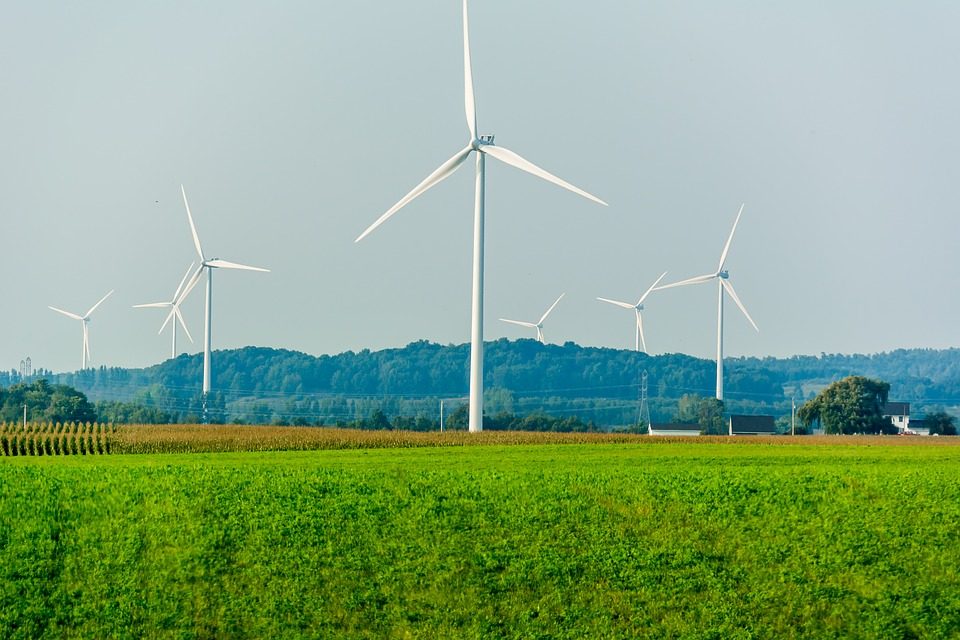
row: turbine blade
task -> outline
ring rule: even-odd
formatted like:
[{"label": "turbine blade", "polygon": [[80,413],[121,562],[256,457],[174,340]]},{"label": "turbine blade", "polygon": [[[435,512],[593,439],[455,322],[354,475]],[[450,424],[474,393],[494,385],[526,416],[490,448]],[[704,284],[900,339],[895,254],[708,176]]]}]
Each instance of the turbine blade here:
[{"label": "turbine blade", "polygon": [[178,307],[175,308],[177,318],[186,335],[192,344],[194,342],[190,333],[186,325],[183,317]]},{"label": "turbine blade", "polygon": [[178,311],[178,307],[175,305],[173,305],[170,310],[163,323],[158,331],[158,335],[162,334],[163,331],[170,321],[174,318]]},{"label": "turbine blade", "polygon": [[622,307],[626,309],[635,309],[635,305],[625,302],[618,301],[601,297],[597,297],[598,301],[603,301],[614,305]]},{"label": "turbine blade", "polygon": [[263,272],[269,272],[268,269],[250,266],[231,262],[219,259],[214,259],[206,262],[207,267],[216,268],[236,269]]},{"label": "turbine blade", "polygon": [[703,275],[691,278],[681,281],[657,287],[655,290],[661,290],[688,285],[705,283],[710,281],[717,277],[717,274],[710,274],[706,275]]},{"label": "turbine blade", "polygon": [[665,270],[661,275],[646,291],[640,298],[637,303],[637,307],[644,302],[644,301],[649,295],[656,287],[662,279],[666,276],[667,272]]},{"label": "turbine blade", "polygon": [[52,306],[48,306],[48,308],[64,315],[73,319],[80,320],[84,319],[78,315]]},{"label": "turbine blade", "polygon": [[477,139],[476,111],[472,71],[471,57],[470,53],[468,19],[467,0],[463,0],[463,32],[464,54],[464,64],[465,110],[467,123],[472,141]]},{"label": "turbine blade", "polygon": [[365,230],[354,242],[358,242],[368,235],[387,220],[395,213],[411,201],[452,174],[466,159],[472,150],[472,146],[467,146],[446,161]]},{"label": "turbine blade", "polygon": [[643,330],[642,318],[642,314],[638,310],[636,315],[637,321],[637,327],[640,338],[640,340],[644,353],[647,353],[647,348],[645,342],[645,338]]},{"label": "turbine blade", "polygon": [[193,239],[201,261],[202,262],[204,261],[204,257],[198,235],[192,216],[185,191],[184,186],[181,184],[181,188],[183,199],[187,213]]},{"label": "turbine blade", "polygon": [[759,328],[749,314],[737,295],[731,283],[725,279],[721,279],[721,284],[736,304],[740,309],[757,332],[759,332]]},{"label": "turbine blade", "polygon": [[[179,307],[188,296],[191,291],[197,284],[201,278],[205,267],[202,265],[197,269],[185,288],[180,294],[179,298],[174,301],[174,308]],[[168,316],[167,321],[171,318]]]},{"label": "turbine blade", "polygon": [[501,321],[512,324],[529,328],[537,328],[537,325],[534,323],[500,318]]},{"label": "turbine blade", "polygon": [[133,308],[166,308],[172,306],[173,303],[169,302],[159,302],[155,303],[152,303],[133,305]]},{"label": "turbine blade", "polygon": [[742,204],[723,250],[717,271],[722,271],[726,260],[733,236],[745,205]]},{"label": "turbine blade", "polygon": [[537,339],[541,344],[545,344],[545,338],[542,330],[538,325],[537,330]]},{"label": "turbine blade", "polygon": [[111,290],[92,307],[90,309],[85,315],[84,318],[88,318],[114,291],[115,290]]},{"label": "turbine blade", "polygon": [[510,165],[546,180],[602,205],[607,206],[606,202],[564,181],[556,176],[533,164],[515,153],[503,147],[491,145],[485,145],[481,147],[482,152],[486,153]]},{"label": "turbine blade", "polygon": [[171,304],[175,302],[179,296],[184,285],[192,270],[196,263],[191,261],[191,264],[188,268],[178,286],[173,297]]},{"label": "turbine blade", "polygon": [[565,295],[563,292],[556,300],[546,312],[542,316],[537,324],[542,324],[547,317],[552,312],[559,302]]}]

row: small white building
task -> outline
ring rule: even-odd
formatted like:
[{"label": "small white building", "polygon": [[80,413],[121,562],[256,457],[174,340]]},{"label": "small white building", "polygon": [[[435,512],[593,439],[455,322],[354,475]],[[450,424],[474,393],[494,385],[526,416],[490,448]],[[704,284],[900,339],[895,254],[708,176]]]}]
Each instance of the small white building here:
[{"label": "small white building", "polygon": [[883,408],[883,417],[888,418],[897,429],[899,433],[909,433],[910,429],[909,425],[910,421],[910,403],[906,402],[886,402]]},{"label": "small white building", "polygon": [[701,427],[697,424],[675,423],[667,423],[665,424],[650,424],[648,435],[653,436],[699,436],[701,433]]}]

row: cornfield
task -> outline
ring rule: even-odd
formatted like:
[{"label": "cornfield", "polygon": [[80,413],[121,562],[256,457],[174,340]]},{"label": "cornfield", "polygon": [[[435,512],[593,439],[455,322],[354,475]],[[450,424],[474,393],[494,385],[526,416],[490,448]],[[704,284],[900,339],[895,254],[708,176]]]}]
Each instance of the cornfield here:
[{"label": "cornfield", "polygon": [[119,425],[95,423],[0,423],[0,456],[48,456],[81,455],[284,451],[481,446],[547,444],[652,444],[669,442],[730,444],[803,445],[960,445],[960,438],[901,438],[889,436],[779,436],[743,437],[709,436],[674,438],[621,433],[572,433],[497,431],[470,433],[460,431],[436,432],[365,430],[333,428],[219,425]]},{"label": "cornfield", "polygon": [[104,455],[113,452],[113,444],[110,439],[117,430],[115,425],[99,423],[45,423],[0,423],[0,456],[50,456],[73,455]]},{"label": "cornfield", "polygon": [[433,432],[342,429],[329,427],[290,427],[238,425],[126,425],[118,428],[110,438],[114,453],[150,454],[159,453],[194,453],[399,448],[448,447],[549,444],[553,445],[602,444],[712,443],[723,445],[835,445],[842,444],[866,446],[885,445],[960,445],[960,438],[900,438],[892,436],[782,436],[730,437],[724,436],[664,437],[622,433],[584,433],[501,431],[491,430],[473,434],[461,431]]}]

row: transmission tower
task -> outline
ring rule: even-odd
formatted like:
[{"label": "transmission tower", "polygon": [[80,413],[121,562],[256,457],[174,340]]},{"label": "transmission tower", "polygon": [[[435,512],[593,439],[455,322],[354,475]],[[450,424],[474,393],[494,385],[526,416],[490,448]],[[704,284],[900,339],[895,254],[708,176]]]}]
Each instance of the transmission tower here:
[{"label": "transmission tower", "polygon": [[645,369],[641,375],[641,381],[639,386],[638,403],[638,413],[637,422],[640,427],[645,427],[649,428],[650,424],[650,416],[648,402],[648,374]]}]

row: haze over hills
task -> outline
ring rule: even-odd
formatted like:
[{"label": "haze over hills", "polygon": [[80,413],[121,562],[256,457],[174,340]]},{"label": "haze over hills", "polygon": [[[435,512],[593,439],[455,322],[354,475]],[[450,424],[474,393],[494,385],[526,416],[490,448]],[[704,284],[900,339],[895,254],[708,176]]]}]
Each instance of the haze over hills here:
[{"label": "haze over hills", "polygon": [[[436,416],[441,397],[451,408],[462,402],[468,388],[469,344],[441,345],[420,340],[401,348],[315,356],[288,350],[258,347],[215,351],[212,405],[219,419],[262,423],[278,421],[331,424],[369,416],[376,408],[391,416]],[[529,338],[513,341],[503,339],[487,343],[485,374],[487,416],[505,411],[522,415],[541,411],[555,415],[571,415],[604,426],[632,424],[637,418],[640,373],[647,371],[649,407],[653,421],[669,421],[676,415],[678,399],[685,395],[713,396],[714,362],[680,354],[651,356],[633,351],[579,346],[573,343],[543,345]],[[726,411],[787,416],[795,393],[799,404],[833,380],[854,374],[878,378],[891,383],[890,399],[912,402],[914,414],[941,407],[955,411],[960,405],[960,349],[909,349],[871,355],[826,354],[785,358],[725,358]],[[132,401],[160,409],[182,419],[200,414],[202,355],[184,355],[144,369],[102,368],[72,373],[46,374],[52,381],[72,385],[94,400]],[[19,381],[16,372],[0,373],[0,383],[6,385]]]}]

